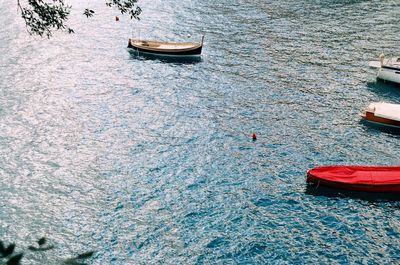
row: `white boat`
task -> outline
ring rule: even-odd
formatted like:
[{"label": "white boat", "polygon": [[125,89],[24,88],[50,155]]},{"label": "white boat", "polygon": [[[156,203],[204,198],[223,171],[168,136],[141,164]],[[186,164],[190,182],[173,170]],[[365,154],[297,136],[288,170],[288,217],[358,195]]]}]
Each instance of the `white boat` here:
[{"label": "white boat", "polygon": [[371,122],[380,125],[393,128],[400,129],[400,104],[393,104],[382,102],[374,102],[369,105],[362,115],[365,121]]},{"label": "white boat", "polygon": [[395,83],[400,84],[400,57],[394,57],[386,59],[385,58],[384,54],[379,55],[379,61],[371,61],[369,62],[369,66],[374,68],[378,68],[377,80],[378,79]]}]

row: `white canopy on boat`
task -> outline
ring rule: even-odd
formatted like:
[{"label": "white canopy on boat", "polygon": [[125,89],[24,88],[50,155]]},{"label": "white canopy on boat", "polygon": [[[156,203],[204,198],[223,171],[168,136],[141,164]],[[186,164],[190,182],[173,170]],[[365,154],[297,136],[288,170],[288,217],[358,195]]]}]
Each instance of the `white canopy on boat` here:
[{"label": "white canopy on boat", "polygon": [[374,102],[369,105],[367,109],[368,112],[373,112],[375,116],[393,120],[400,121],[400,104],[394,104],[382,102]]}]

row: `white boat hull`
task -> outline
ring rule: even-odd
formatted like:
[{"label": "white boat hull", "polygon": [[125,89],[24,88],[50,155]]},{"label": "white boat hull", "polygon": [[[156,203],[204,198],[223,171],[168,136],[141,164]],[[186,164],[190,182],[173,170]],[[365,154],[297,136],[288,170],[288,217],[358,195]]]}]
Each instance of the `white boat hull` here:
[{"label": "white boat hull", "polygon": [[385,81],[389,81],[395,83],[400,84],[400,70],[390,69],[384,68],[380,68],[378,72],[377,78]]}]

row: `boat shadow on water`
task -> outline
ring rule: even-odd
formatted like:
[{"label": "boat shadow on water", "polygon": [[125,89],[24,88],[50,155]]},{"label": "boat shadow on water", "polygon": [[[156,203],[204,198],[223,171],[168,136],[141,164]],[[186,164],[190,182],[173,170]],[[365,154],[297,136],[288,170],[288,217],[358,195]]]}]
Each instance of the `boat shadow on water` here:
[{"label": "boat shadow on water", "polygon": [[129,52],[131,56],[132,59],[143,60],[150,60],[157,61],[165,63],[186,64],[195,64],[201,62],[202,62],[202,58],[200,56],[186,57],[181,57],[183,58],[178,57],[159,55],[153,54],[140,52],[130,49]]},{"label": "boat shadow on water", "polygon": [[367,87],[372,91],[380,96],[386,97],[392,100],[394,99],[392,98],[399,99],[400,101],[400,85],[396,83],[379,79],[375,80],[377,81],[372,81],[367,83]]},{"label": "boat shadow on water", "polygon": [[391,193],[371,192],[355,191],[339,189],[332,188],[323,186],[319,186],[312,184],[307,184],[305,193],[309,195],[318,196],[330,197],[337,198],[346,198],[359,199],[368,201],[373,202],[377,202],[400,201],[400,193]]},{"label": "boat shadow on water", "polygon": [[373,131],[386,133],[391,135],[394,138],[400,138],[400,127],[393,126],[383,125],[379,123],[372,122],[364,119],[359,120],[359,124],[363,125],[367,131],[373,130]]}]

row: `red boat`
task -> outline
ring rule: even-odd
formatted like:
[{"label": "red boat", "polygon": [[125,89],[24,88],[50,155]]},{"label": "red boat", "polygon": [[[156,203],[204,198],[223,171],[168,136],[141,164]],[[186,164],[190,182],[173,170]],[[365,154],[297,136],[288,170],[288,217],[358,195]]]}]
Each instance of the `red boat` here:
[{"label": "red boat", "polygon": [[378,192],[392,192],[400,193],[400,167],[369,166],[324,166],[318,167],[312,169],[307,172],[307,183],[313,183],[317,185],[326,186],[334,188],[344,189],[357,191]]}]

